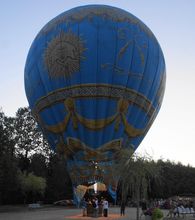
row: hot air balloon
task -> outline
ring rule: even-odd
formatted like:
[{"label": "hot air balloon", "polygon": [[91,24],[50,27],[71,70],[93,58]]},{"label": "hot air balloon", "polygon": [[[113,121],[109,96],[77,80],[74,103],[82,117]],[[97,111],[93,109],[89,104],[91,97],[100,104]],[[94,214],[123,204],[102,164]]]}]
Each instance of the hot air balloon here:
[{"label": "hot air balloon", "polygon": [[25,68],[25,88],[27,97],[31,110],[48,141],[52,149],[64,155],[67,161],[67,168],[69,172],[77,199],[81,198],[83,193],[80,189],[93,183],[104,183],[111,196],[115,199],[117,184],[120,177],[115,174],[113,165],[117,162],[119,153],[124,149],[129,148],[136,150],[152,124],[160,109],[164,93],[166,77],[164,56],[157,40],[149,28],[137,18],[128,12],[118,8],[102,5],[89,5],[74,8],[61,14],[46,24],[38,34],[32,44],[27,57]]}]

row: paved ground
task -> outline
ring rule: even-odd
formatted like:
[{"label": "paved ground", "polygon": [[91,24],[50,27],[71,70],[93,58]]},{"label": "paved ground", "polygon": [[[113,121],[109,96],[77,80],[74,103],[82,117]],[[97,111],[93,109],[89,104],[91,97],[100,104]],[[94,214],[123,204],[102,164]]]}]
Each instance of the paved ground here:
[{"label": "paved ground", "polygon": [[[85,217],[82,216],[82,209],[60,207],[46,206],[43,208],[38,209],[30,210],[26,207],[16,206],[0,206],[0,220],[77,220],[81,219],[84,220],[94,220],[95,218]],[[120,207],[113,207],[109,209],[109,214],[107,218],[103,217],[96,218],[97,219],[100,220],[109,220],[113,219],[117,220],[136,220],[136,209],[134,208],[126,208],[126,214],[123,218],[119,215],[120,211]],[[166,218],[163,219],[165,220],[195,220],[195,218],[191,215],[184,217],[170,219]],[[163,210],[164,214],[165,217],[167,213],[167,210]],[[143,216],[141,220],[146,220]]]},{"label": "paved ground", "polygon": [[[81,214],[82,210],[80,209],[72,209],[62,208],[49,207],[51,208],[35,209],[37,210],[20,209],[10,210],[8,211],[0,209],[0,220],[69,220],[77,220],[81,219],[86,220],[94,219],[96,218],[85,217],[84,218]],[[134,208],[126,208],[126,215],[122,218],[119,214],[120,210],[119,207],[109,208],[109,213],[108,218],[102,217],[97,218],[99,220],[109,220],[113,219],[130,220],[135,220],[136,218],[136,209]],[[141,219],[144,220],[144,219],[145,218]]]},{"label": "paved ground", "polygon": [[[81,209],[50,206],[45,206],[42,208],[33,210],[23,206],[0,206],[0,220],[81,220],[79,219],[86,220],[95,220],[93,219],[102,220],[109,220],[113,219],[117,220],[136,220],[136,209],[134,208],[126,208],[126,215],[122,217],[120,215],[120,208],[118,207],[113,207],[109,208],[109,213],[107,218],[103,217],[95,218],[87,217],[83,217],[81,213],[83,213]],[[173,218],[171,219],[166,217],[166,216],[168,212],[167,210],[163,210],[164,214],[164,220],[195,220],[195,216],[191,215],[188,215],[184,217],[177,218]],[[141,219],[141,220],[145,220],[144,215]],[[140,212],[141,214],[141,209]]]}]

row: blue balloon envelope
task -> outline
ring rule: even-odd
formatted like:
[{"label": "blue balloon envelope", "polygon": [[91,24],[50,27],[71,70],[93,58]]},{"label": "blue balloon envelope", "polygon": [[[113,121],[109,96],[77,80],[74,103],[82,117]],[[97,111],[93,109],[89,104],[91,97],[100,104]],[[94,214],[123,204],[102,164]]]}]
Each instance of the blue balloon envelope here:
[{"label": "blue balloon envelope", "polygon": [[95,182],[104,182],[114,199],[119,177],[115,175],[113,168],[120,152],[124,149],[129,148],[136,150],[152,124],[160,108],[164,94],[166,77],[165,70],[165,63],[162,51],[157,40],[149,28],[133,15],[123,10],[113,7],[101,5],[89,5],[75,8],[61,14],[46,24],[36,37],[30,49],[25,66],[25,88],[30,107],[52,149],[66,156],[67,160],[67,165],[74,188],[80,185],[85,185]]}]

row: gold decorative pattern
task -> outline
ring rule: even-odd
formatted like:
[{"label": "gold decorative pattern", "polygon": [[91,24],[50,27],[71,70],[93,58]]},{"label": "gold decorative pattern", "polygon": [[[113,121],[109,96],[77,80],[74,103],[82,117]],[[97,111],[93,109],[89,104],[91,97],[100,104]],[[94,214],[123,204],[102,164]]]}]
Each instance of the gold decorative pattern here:
[{"label": "gold decorative pattern", "polygon": [[131,14],[123,10],[117,8],[106,6],[100,6],[96,7],[82,7],[78,8],[75,10],[71,10],[64,13],[52,20],[43,28],[39,34],[39,36],[45,34],[46,34],[50,31],[55,27],[63,23],[64,23],[68,26],[71,23],[80,22],[86,19],[90,22],[92,22],[94,17],[99,16],[97,17],[102,17],[102,19],[112,20],[114,22],[123,22],[136,25],[148,35],[151,37],[154,37],[153,33],[152,33],[148,27],[137,18]]},{"label": "gold decorative pattern", "polygon": [[126,115],[129,104],[128,101],[121,99],[118,102],[117,112],[114,115],[104,119],[88,119],[78,114],[76,111],[74,100],[71,98],[69,98],[65,100],[65,107],[67,111],[68,112],[63,121],[55,125],[45,125],[44,127],[49,131],[56,134],[60,134],[66,131],[67,125],[69,120],[72,119],[73,125],[75,129],[78,127],[78,123],[80,123],[85,127],[91,130],[99,130],[104,128],[115,121],[116,121],[115,131],[116,130],[118,130],[119,124],[122,122],[124,126],[124,129],[129,138],[133,138],[141,135],[145,132],[141,129],[137,129],[128,123]]},{"label": "gold decorative pattern", "polygon": [[141,73],[132,72],[132,71],[125,70],[117,65],[116,64],[108,63],[103,63],[105,64],[101,64],[101,68],[104,69],[109,69],[113,70],[116,74],[123,75],[127,75],[132,78],[136,78],[136,79],[144,81],[148,84],[152,84],[152,80],[149,80],[151,79],[145,77],[143,73],[139,72]]},{"label": "gold decorative pattern", "polygon": [[65,156],[68,160],[68,167],[71,179],[74,185],[84,184],[84,185],[90,182],[103,182],[108,188],[109,184],[115,191],[117,185],[118,179],[115,175],[115,164],[120,157],[123,154],[122,139],[113,140],[95,149],[89,147],[79,139],[68,137],[67,140],[67,144],[65,144],[61,138],[61,143],[58,144],[57,148],[57,152]]},{"label": "gold decorative pattern", "polygon": [[[67,144],[64,144],[64,142],[62,139],[61,141],[57,146],[57,152],[62,155],[69,159],[76,157],[76,160],[88,162],[92,161],[97,162],[103,162],[110,161],[115,159],[119,156],[121,148],[121,141],[120,139],[116,140],[113,140],[101,146],[96,149],[93,149],[87,146],[81,141],[78,139],[69,137],[68,139],[67,137]],[[109,157],[108,157],[107,153],[112,151],[113,155]],[[83,155],[78,156],[77,154],[79,151],[83,152]]]},{"label": "gold decorative pattern", "polygon": [[[114,165],[117,160],[120,156],[123,150],[121,144],[122,144],[120,139],[113,140],[101,146],[96,149],[92,149],[78,139],[69,137],[67,140],[67,146],[64,145],[63,149],[60,150],[60,153],[65,155],[69,160],[68,167],[70,175],[72,182],[76,185],[83,184],[87,183],[91,181],[102,182],[106,185],[111,185],[114,189],[117,184],[118,180],[114,175],[115,171],[115,167]],[[66,149],[68,145],[69,149]]]},{"label": "gold decorative pattern", "polygon": [[77,36],[71,32],[62,32],[54,38],[49,42],[45,52],[45,62],[49,75],[51,78],[64,77],[69,77],[73,74],[72,73],[76,72],[80,70],[80,60],[84,58],[82,55],[85,49],[82,40]]},{"label": "gold decorative pattern", "polygon": [[126,100],[131,104],[135,105],[142,109],[150,118],[151,114],[152,116],[155,109],[149,99],[140,93],[132,89],[120,86],[105,84],[82,84],[80,85],[76,85],[59,89],[49,93],[49,94],[40,98],[36,103],[33,109],[33,112],[35,116],[45,109],[48,108],[57,103],[61,103],[68,98],[75,98],[73,99],[82,98],[104,98],[115,99],[117,100],[122,99]]},{"label": "gold decorative pattern", "polygon": [[[119,39],[123,39],[124,42],[119,51],[117,55],[116,61],[113,63],[102,63],[101,66],[102,69],[111,69],[114,73],[122,75],[127,75],[133,77],[134,77],[139,80],[145,81],[149,84],[153,83],[152,82],[151,80],[146,78],[143,73],[144,73],[144,67],[146,60],[145,61],[144,49],[145,51],[148,46],[144,39],[144,41],[140,43],[137,42],[139,42],[138,37],[139,39],[139,35],[135,35],[134,37],[135,38],[130,40],[124,35],[126,34],[125,31],[129,31],[123,28],[120,28],[118,31]],[[136,48],[139,55],[139,59],[136,59],[135,62],[140,62],[143,70],[143,72],[133,72],[130,70],[124,69],[124,68],[120,66],[120,60],[122,60],[125,55],[129,56],[127,52],[129,50],[134,50],[131,48]],[[131,35],[131,33],[128,34]]]},{"label": "gold decorative pattern", "polygon": [[142,67],[143,66],[144,66],[145,61],[144,52],[143,54],[143,49],[147,47],[145,43],[144,43],[141,47],[138,43],[136,39],[136,36],[134,40],[127,41],[123,47],[122,46],[118,54],[117,59],[120,60],[124,55],[127,50],[131,44],[135,45],[135,47],[137,48],[140,58]]}]

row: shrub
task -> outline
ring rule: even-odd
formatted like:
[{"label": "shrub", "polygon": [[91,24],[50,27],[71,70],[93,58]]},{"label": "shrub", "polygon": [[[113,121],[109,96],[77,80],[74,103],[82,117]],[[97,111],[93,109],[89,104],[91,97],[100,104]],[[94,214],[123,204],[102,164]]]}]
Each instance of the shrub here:
[{"label": "shrub", "polygon": [[163,218],[163,213],[161,209],[157,208],[155,208],[152,213],[152,220],[155,220]]}]

